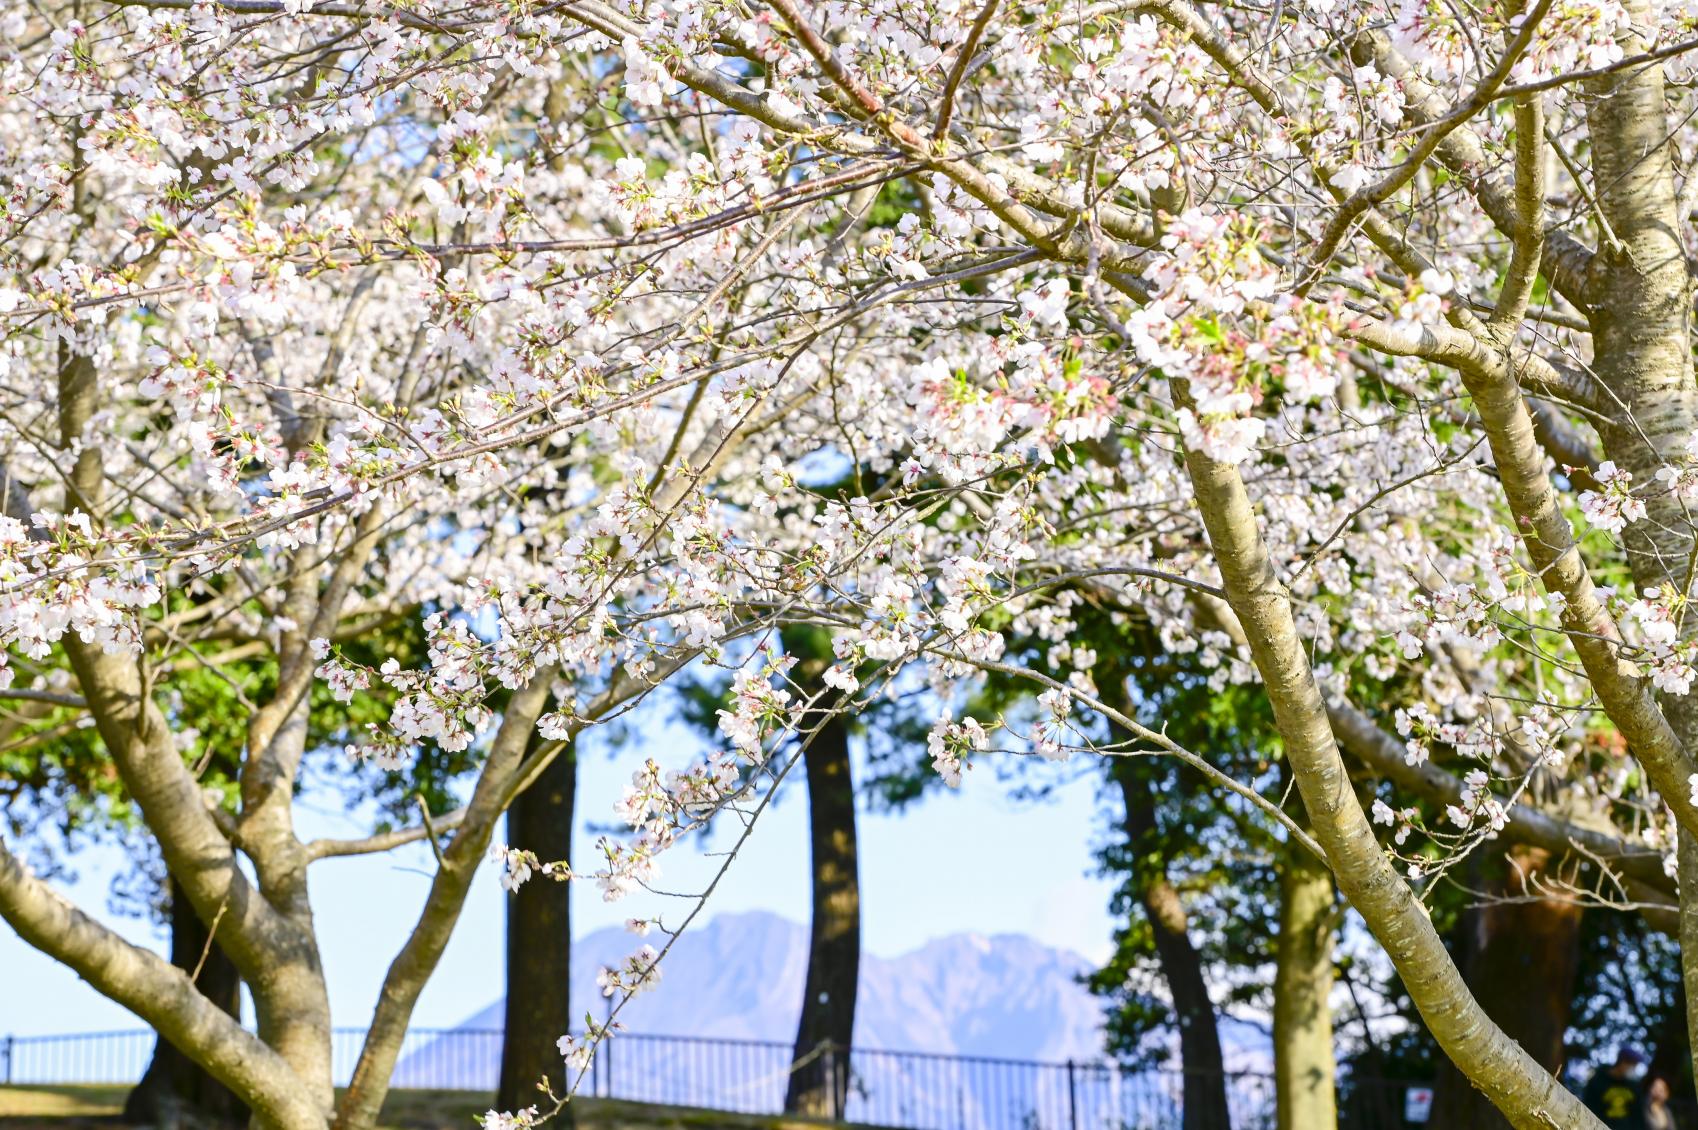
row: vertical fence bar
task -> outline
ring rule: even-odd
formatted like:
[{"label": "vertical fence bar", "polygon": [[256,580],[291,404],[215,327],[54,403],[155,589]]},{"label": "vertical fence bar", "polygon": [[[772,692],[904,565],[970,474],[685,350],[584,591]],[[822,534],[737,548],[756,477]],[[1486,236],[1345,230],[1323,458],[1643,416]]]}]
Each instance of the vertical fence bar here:
[{"label": "vertical fence bar", "polygon": [[1070,1130],[1078,1130],[1077,1095],[1076,1091],[1075,1062],[1069,1058],[1066,1062],[1066,1072],[1068,1103],[1068,1114]]},{"label": "vertical fence bar", "polygon": [[13,1081],[13,1048],[15,1036],[7,1035],[3,1041],[5,1066],[4,1077],[6,1085],[11,1085]]}]

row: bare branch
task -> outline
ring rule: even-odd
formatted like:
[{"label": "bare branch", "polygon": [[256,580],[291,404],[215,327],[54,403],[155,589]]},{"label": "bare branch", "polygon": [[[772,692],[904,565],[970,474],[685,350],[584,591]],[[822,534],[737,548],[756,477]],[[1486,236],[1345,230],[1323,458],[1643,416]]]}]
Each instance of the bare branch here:
[{"label": "bare branch", "polygon": [[394,830],[356,839],[316,839],[306,843],[305,851],[309,861],[332,858],[384,853],[457,828],[465,817],[466,809],[462,807],[444,815],[433,818],[430,827],[421,826]]}]

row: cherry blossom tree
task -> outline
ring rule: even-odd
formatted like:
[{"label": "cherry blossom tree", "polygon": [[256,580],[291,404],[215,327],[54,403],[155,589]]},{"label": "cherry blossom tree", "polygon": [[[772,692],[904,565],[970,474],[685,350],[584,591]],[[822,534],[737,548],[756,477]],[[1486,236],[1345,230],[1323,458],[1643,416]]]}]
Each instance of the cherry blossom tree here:
[{"label": "cherry blossom tree", "polygon": [[[478,863],[493,853],[510,888],[539,875],[593,882],[611,900],[656,878],[666,851],[714,819],[749,828],[795,765],[770,754],[821,715],[892,694],[931,704],[931,762],[957,788],[990,757],[1153,756],[1178,759],[1325,867],[1387,954],[1443,1051],[1516,1127],[1598,1124],[1472,997],[1424,911],[1423,894],[1457,862],[1508,837],[1580,860],[1564,896],[1663,913],[1697,951],[1698,817],[1691,499],[1698,488],[1698,404],[1689,333],[1693,7],[1684,0],[1543,0],[1464,10],[1431,0],[1242,2],[506,0],[47,0],[0,13],[1,585],[0,678],[16,698],[75,692],[173,877],[254,992],[258,1032],[246,1032],[169,966],[69,906],[10,851],[0,854],[0,917],[169,1038],[274,1127],[372,1126],[416,998],[443,951]],[[636,764],[620,813],[632,830],[585,860],[548,860],[492,842],[502,812],[588,727],[624,714],[681,670],[731,671],[722,750],[701,762]],[[1087,660],[1053,673],[1007,643],[1066,640],[1084,609],[1146,620],[1166,649],[1265,695],[1298,797],[1230,775],[1095,684]],[[424,909],[390,968],[351,1087],[332,1097],[329,1007],[306,875],[320,860],[427,840],[439,862]],[[432,750],[476,760],[468,804],[362,840],[302,842],[291,814],[314,685],[346,701],[393,701],[343,752],[388,773]],[[173,677],[262,656],[273,674],[241,695],[245,722],[234,812],[205,797]],[[633,924],[655,937],[602,980],[618,1001],[655,983],[682,918]],[[554,1098],[487,1122],[523,1126],[556,1110],[611,1029],[562,1035]],[[362,658],[357,646],[393,615],[412,617],[429,643],[425,662]],[[985,675],[1029,681],[1034,711],[987,720],[962,711]],[[835,663],[798,679],[782,628],[829,631]],[[1347,774],[1347,755],[1386,777],[1367,809]],[[1446,820],[1424,822],[1406,793],[1444,801]]]}]

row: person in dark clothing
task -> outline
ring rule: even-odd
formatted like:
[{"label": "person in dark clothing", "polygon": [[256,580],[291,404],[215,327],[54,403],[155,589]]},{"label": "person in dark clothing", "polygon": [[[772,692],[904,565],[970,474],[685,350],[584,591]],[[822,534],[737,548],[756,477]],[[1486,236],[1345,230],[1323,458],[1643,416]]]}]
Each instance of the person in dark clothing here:
[{"label": "person in dark clothing", "polygon": [[1595,1071],[1582,1096],[1586,1105],[1611,1130],[1644,1130],[1642,1085],[1635,1072],[1644,1064],[1644,1058],[1631,1048],[1621,1048],[1611,1068]]}]

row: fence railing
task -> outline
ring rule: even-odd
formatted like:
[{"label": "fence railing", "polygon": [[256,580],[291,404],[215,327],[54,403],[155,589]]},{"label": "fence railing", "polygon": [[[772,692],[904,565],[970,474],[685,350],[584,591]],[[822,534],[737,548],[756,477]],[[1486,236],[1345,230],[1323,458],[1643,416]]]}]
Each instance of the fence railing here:
[{"label": "fence railing", "polygon": [[[1186,1076],[1179,1071],[1127,1069],[1114,1064],[1040,1061],[857,1048],[827,1051],[848,1069],[842,1109],[830,1112],[841,1120],[912,1130],[1176,1130],[1180,1127]],[[790,1044],[749,1040],[622,1034],[603,1045],[578,1091],[585,1095],[753,1114],[782,1113],[788,1077],[794,1068]],[[140,1030],[0,1039],[0,1079],[13,1084],[125,1084],[139,1079],[154,1049],[154,1033]],[[503,1038],[499,1029],[416,1029],[408,1032],[391,1080],[399,1088],[494,1092]],[[1362,1130],[1389,1130],[1404,1127],[1401,1083],[1345,1079],[1341,1085],[1341,1125]],[[1201,1130],[1262,1130],[1274,1126],[1273,1078],[1251,1071],[1209,1076],[1224,1085],[1230,1122]],[[353,1072],[365,1031],[340,1028],[333,1033],[333,1076],[343,1086]]]}]

